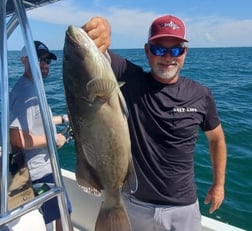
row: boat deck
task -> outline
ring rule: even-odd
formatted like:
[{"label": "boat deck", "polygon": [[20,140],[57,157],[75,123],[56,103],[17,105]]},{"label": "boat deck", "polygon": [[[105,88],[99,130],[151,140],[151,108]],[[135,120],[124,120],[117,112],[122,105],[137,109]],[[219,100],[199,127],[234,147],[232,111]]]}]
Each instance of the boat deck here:
[{"label": "boat deck", "polygon": [[[69,195],[73,208],[73,212],[71,216],[72,220],[75,230],[84,231],[90,231],[94,230],[94,226],[95,222],[100,206],[102,198],[93,196],[86,193],[77,185],[75,178],[75,173],[62,169],[62,173],[67,191]],[[244,230],[222,222],[203,216],[202,217],[202,231],[244,231]]]},{"label": "boat deck", "polygon": [[[72,204],[73,211],[71,215],[72,224],[73,224],[74,231],[93,231],[96,219],[100,206],[102,199],[101,197],[96,197],[84,192],[78,185],[76,181],[74,172],[62,169],[63,180],[65,185]],[[9,224],[9,227],[14,231],[34,231],[34,227],[36,227],[36,231],[54,231],[54,224],[51,224],[46,227],[43,222],[42,215],[36,210],[35,210],[14,221]],[[209,218],[202,215],[202,231],[244,231],[246,230]]]}]

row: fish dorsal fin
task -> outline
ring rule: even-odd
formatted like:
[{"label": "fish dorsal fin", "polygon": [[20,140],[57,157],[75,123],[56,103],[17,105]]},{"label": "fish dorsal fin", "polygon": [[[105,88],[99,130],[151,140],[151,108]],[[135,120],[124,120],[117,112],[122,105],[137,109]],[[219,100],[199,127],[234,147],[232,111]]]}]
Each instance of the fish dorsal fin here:
[{"label": "fish dorsal fin", "polygon": [[97,79],[93,79],[88,82],[86,87],[87,89],[89,100],[94,101],[94,100],[97,96],[100,97],[105,98],[109,98],[112,92],[115,88],[117,85],[118,84],[114,81],[110,79],[105,79],[101,78],[99,79],[95,78]]}]

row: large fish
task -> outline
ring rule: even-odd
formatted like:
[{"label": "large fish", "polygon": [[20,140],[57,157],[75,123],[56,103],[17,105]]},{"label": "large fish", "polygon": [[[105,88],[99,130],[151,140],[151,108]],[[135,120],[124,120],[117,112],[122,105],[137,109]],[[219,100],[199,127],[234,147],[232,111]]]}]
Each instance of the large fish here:
[{"label": "large fish", "polygon": [[125,187],[133,192],[137,189],[137,181],[132,160],[130,139],[126,115],[128,113],[125,101],[111,67],[109,55],[105,55],[99,51],[95,44],[82,29],[73,26],[69,26],[66,32],[64,48],[63,73],[63,78],[69,116],[74,135],[77,156],[76,171],[76,175],[77,181],[85,190],[94,194],[99,194],[103,189],[104,201],[101,206],[96,222],[95,227],[95,231],[129,231],[131,228],[127,213],[120,195],[121,187]]}]

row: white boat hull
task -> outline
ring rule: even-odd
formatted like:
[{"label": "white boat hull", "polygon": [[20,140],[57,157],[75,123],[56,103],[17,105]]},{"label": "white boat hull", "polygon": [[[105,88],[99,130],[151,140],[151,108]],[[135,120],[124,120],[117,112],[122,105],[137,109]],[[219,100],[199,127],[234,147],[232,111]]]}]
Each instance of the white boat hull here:
[{"label": "white boat hull", "polygon": [[[75,177],[75,173],[67,170],[62,169],[62,173],[65,186],[71,201],[73,211],[71,215],[71,218],[74,229],[74,231],[93,231],[94,229],[96,218],[98,214],[101,202],[102,202],[102,197],[96,197],[84,192],[78,185]],[[34,231],[36,228],[36,231],[51,231],[55,230],[54,224],[50,224],[45,226],[42,216],[37,209],[36,209],[9,223],[8,226],[11,231]],[[216,220],[203,216],[202,217],[202,231],[243,231],[245,230]],[[5,231],[7,230],[0,227],[0,231]]]},{"label": "white boat hull", "polygon": [[[73,210],[71,217],[74,226],[77,230],[86,231],[93,231],[96,219],[100,206],[102,199],[101,197],[96,197],[84,192],[76,183],[75,173],[62,169],[62,173],[64,180],[64,182],[72,204]],[[202,217],[202,231],[240,231],[244,230],[216,220],[203,216]]]}]

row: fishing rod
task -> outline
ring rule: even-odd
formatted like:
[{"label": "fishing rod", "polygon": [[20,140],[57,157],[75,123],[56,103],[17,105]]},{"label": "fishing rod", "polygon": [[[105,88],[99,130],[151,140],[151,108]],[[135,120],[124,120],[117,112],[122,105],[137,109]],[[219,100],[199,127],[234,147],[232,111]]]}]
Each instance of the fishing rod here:
[{"label": "fishing rod", "polygon": [[73,131],[70,125],[66,125],[61,131],[60,133],[65,136],[66,140],[66,143],[69,143],[73,138],[74,140],[74,136]]}]

